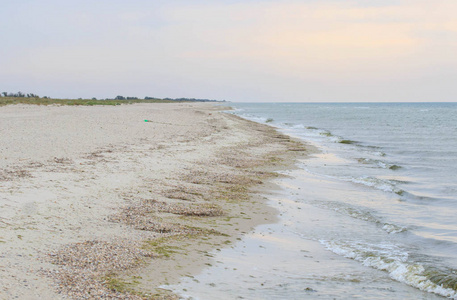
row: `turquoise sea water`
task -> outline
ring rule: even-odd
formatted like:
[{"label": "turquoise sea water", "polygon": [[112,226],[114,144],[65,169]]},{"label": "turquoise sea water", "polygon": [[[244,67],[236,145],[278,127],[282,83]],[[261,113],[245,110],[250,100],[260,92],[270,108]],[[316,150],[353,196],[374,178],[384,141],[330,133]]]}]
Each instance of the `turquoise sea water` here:
[{"label": "turquoise sea water", "polygon": [[236,299],[414,299],[437,299],[443,297],[457,299],[457,103],[383,103],[323,104],[273,103],[263,104],[233,103],[233,113],[245,118],[277,127],[281,131],[316,146],[320,150],[310,158],[300,162],[297,170],[287,172],[288,178],[278,180],[281,190],[268,200],[280,212],[281,218],[279,223],[261,226],[242,240],[239,244],[216,255],[217,264],[192,281],[175,288],[193,299]]}]

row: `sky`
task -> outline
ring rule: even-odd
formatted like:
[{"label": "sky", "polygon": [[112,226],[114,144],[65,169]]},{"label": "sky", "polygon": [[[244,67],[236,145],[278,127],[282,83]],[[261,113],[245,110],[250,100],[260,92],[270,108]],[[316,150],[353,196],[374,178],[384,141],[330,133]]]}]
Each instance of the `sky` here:
[{"label": "sky", "polygon": [[224,0],[220,1],[190,0],[123,0],[0,0],[0,91],[30,93],[57,98],[112,98],[118,95],[140,97],[200,98],[244,102],[438,102],[457,101],[457,0],[303,0],[299,1],[291,0]]}]

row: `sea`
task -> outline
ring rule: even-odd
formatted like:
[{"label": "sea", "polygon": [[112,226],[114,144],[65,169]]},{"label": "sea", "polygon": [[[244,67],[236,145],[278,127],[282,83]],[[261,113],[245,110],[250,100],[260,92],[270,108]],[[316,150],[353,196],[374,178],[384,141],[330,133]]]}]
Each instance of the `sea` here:
[{"label": "sea", "polygon": [[167,286],[186,299],[432,299],[457,299],[457,103],[230,103],[233,110],[229,112],[244,118],[276,127],[280,131],[316,148],[309,158],[298,161],[295,169],[283,171],[284,176],[274,181],[280,188],[266,196],[269,204],[278,210],[279,222],[259,226],[232,246],[212,253],[214,262],[198,275],[184,279],[179,285]]}]

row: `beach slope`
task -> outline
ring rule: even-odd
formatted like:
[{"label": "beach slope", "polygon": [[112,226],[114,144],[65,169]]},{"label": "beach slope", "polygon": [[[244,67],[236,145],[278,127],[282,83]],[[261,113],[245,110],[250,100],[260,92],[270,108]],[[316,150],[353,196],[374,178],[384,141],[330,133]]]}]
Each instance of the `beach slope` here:
[{"label": "beach slope", "polygon": [[210,262],[208,251],[230,245],[242,234],[263,223],[274,221],[275,211],[267,206],[253,191],[267,184],[269,178],[277,176],[273,171],[291,165],[297,156],[305,156],[307,152],[303,146],[269,127],[220,112],[220,107],[199,103],[177,103],[173,104],[139,104],[108,107],[15,105],[0,107],[0,258],[0,299],[117,298],[121,299],[174,298],[173,294],[158,288],[161,284],[175,283],[183,276],[191,276]]}]

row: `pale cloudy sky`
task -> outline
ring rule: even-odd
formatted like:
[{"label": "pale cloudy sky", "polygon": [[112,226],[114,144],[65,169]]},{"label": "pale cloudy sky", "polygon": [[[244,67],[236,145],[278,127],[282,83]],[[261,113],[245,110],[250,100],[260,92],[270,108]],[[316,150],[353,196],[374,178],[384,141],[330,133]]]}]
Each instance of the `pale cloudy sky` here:
[{"label": "pale cloudy sky", "polygon": [[457,0],[319,0],[263,0],[226,0],[222,1],[188,0],[123,0],[0,0],[0,91],[33,93],[66,98],[103,98],[117,96],[188,97],[222,99],[233,101],[331,101],[457,101]]}]

